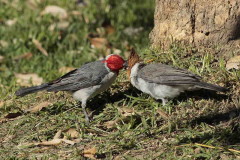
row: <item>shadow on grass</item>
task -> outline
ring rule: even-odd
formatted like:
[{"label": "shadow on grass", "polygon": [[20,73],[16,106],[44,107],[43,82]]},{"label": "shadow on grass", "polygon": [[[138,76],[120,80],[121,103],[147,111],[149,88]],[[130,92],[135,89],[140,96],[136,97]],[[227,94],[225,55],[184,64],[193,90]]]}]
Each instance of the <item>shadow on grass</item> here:
[{"label": "shadow on grass", "polygon": [[194,91],[189,91],[182,94],[178,97],[178,100],[181,101],[187,101],[188,98],[195,98],[197,100],[202,100],[200,99],[209,100],[216,100],[220,101],[226,99],[228,99],[228,96],[223,93],[219,94],[217,92],[209,90],[201,89],[200,90]]},{"label": "shadow on grass", "polygon": [[58,103],[58,102],[54,104],[50,107],[45,107],[40,111],[46,112],[51,115],[56,115],[61,114],[61,113],[66,111],[73,107],[72,105],[68,105],[64,102],[65,103]]},{"label": "shadow on grass", "polygon": [[[130,99],[125,95],[130,95],[137,96],[138,92],[139,93],[141,92],[132,87],[128,87],[126,90],[122,91],[120,91],[112,95],[110,91],[106,91],[101,94],[98,95],[87,101],[87,108],[93,111],[94,111],[93,115],[96,115],[103,111],[107,103],[114,103],[124,99]],[[62,112],[70,110],[73,108],[77,107],[78,109],[82,110],[81,106],[81,102],[77,102],[77,100],[75,105],[74,103],[68,104],[64,102],[58,102],[54,103],[51,107],[47,107],[42,109],[43,112],[48,112],[48,114],[53,115],[61,114]],[[63,99],[67,99],[63,93],[61,98]]]},{"label": "shadow on grass", "polygon": [[[196,126],[202,124],[200,123],[205,123],[209,125],[214,126],[218,125],[218,127],[216,128],[211,132],[204,133],[203,135],[197,136],[193,138],[191,137],[186,137],[182,139],[181,139],[179,143],[206,143],[207,141],[211,141],[213,140],[219,142],[223,145],[231,145],[240,144],[240,108],[237,107],[235,108],[227,111],[222,113],[223,112],[212,113],[212,112],[206,115],[200,116],[188,122],[188,125],[192,126],[193,128]],[[203,95],[203,99],[213,99],[221,101],[221,100],[228,99],[229,97],[225,95],[221,95],[217,94],[214,92],[206,92],[204,89],[203,91],[197,92],[191,95],[191,96],[199,98]]]},{"label": "shadow on grass", "polygon": [[186,137],[182,138],[179,142],[180,144],[185,143],[205,143],[209,141],[214,142],[220,143],[223,145],[233,145],[240,144],[240,123],[239,125],[240,119],[238,118],[235,122],[228,125],[227,126],[216,129],[212,132],[208,132],[203,134],[204,135],[200,135],[192,137]]},{"label": "shadow on grass", "polygon": [[216,125],[220,123],[230,121],[232,119],[237,118],[235,117],[240,117],[240,109],[234,109],[232,110],[227,111],[229,112],[221,113],[212,113],[208,115],[198,117],[190,122],[190,124],[194,126],[195,125],[197,125],[201,123],[206,123],[210,125]]},{"label": "shadow on grass", "polygon": [[140,93],[135,89],[136,88],[130,87],[122,92],[120,91],[112,95],[111,94],[109,91],[105,92],[104,93],[100,95],[95,97],[88,102],[87,107],[94,111],[94,115],[96,115],[103,111],[107,103],[114,103],[124,99],[130,99],[125,95],[130,95],[137,96],[137,93]]},{"label": "shadow on grass", "polygon": [[[107,91],[102,93],[91,99],[87,102],[87,106],[90,110],[94,111],[92,115],[91,116],[97,115],[102,112],[105,107],[107,103],[114,103],[124,99],[130,99],[125,95],[130,95],[136,97],[142,92],[140,91],[135,88],[131,86],[126,89],[127,90],[116,92],[116,93],[112,95],[110,91]],[[208,100],[209,99],[221,100],[229,98],[228,97],[228,96],[221,94],[217,94],[216,92],[205,90],[198,90],[200,91],[195,91],[183,93],[179,97],[174,99],[173,102],[175,104],[179,103],[176,101],[186,101],[190,98],[194,98],[193,97],[197,100],[204,99]],[[233,111],[229,111],[229,113],[223,113],[214,115],[210,115],[199,117],[192,121],[190,125],[199,124],[202,122],[210,124],[217,123],[218,123],[225,120],[229,120],[230,118],[229,116],[234,114],[232,113],[240,113],[239,109]],[[58,103],[56,104],[55,104],[51,107],[44,109],[42,109],[46,111],[50,114],[59,114],[70,109],[75,106],[69,105],[66,106],[66,103]],[[81,105],[79,105],[79,109],[81,109]],[[65,98],[63,94],[63,99]],[[118,90],[120,90],[119,87]],[[161,103],[161,101],[158,102]]]},{"label": "shadow on grass", "polygon": [[[200,116],[192,120],[190,123],[193,126],[197,125],[201,123],[205,123],[211,125],[216,125],[222,123],[220,122],[225,122],[230,121],[230,120],[240,116],[240,108],[236,108],[238,107],[235,108],[223,113],[212,113],[212,112],[207,115]],[[217,94],[216,92],[205,90],[200,90],[199,92],[195,92],[188,94],[192,97],[196,98],[196,100],[204,99],[209,100],[215,100],[220,101],[224,100],[229,99],[229,96],[222,94]],[[230,105],[232,104],[227,104]]]}]

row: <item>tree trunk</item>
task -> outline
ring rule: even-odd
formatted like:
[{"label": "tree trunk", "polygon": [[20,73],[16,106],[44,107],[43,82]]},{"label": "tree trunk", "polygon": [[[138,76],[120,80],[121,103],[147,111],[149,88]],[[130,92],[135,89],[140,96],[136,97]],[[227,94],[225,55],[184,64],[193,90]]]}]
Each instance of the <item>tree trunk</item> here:
[{"label": "tree trunk", "polygon": [[198,47],[202,46],[207,47],[214,48],[218,47],[226,49],[226,48],[230,49],[239,50],[240,28],[240,0],[156,0],[156,5],[154,19],[155,24],[154,28],[150,34],[150,39],[152,43],[153,47],[161,47],[165,48],[169,46],[173,41],[178,41],[182,42]]}]

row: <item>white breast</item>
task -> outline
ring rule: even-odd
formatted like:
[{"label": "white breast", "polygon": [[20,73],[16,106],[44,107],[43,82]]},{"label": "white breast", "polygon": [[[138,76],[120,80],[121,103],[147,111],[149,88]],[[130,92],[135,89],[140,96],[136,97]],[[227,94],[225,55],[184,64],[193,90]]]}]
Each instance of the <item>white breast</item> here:
[{"label": "white breast", "polygon": [[131,70],[131,74],[130,76],[132,85],[136,87],[138,89],[145,93],[149,94],[150,95],[156,99],[171,98],[173,98],[177,96],[182,92],[188,88],[190,86],[174,86],[162,85],[154,83],[150,83],[145,80],[141,78],[138,78],[137,75],[139,68],[139,63],[136,63],[132,69]]},{"label": "white breast", "polygon": [[110,87],[110,86],[115,80],[117,76],[117,74],[113,72],[109,72],[104,78],[101,83],[101,84],[93,86],[86,88],[81,89],[73,93],[73,97],[75,100],[82,101],[86,100],[93,97],[99,93],[103,91],[104,91]]}]

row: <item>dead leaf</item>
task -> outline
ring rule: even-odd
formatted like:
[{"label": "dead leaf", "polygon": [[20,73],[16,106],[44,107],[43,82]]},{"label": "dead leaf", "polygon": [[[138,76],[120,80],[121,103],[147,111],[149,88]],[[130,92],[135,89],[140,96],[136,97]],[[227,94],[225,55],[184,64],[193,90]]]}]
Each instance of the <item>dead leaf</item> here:
[{"label": "dead leaf", "polygon": [[3,40],[0,40],[0,46],[4,48],[7,47],[8,47],[9,44],[7,44],[9,43]]},{"label": "dead leaf", "polygon": [[90,22],[89,16],[88,16],[84,14],[83,17],[85,23],[87,24],[91,23]]},{"label": "dead leaf", "polygon": [[103,125],[109,129],[114,128],[116,127],[116,123],[120,120],[114,120],[112,121],[108,121],[103,124]]},{"label": "dead leaf", "polygon": [[238,56],[233,57],[227,61],[226,68],[227,70],[234,69],[240,69],[240,55]]},{"label": "dead leaf", "polygon": [[15,58],[12,59],[16,60],[25,59],[29,59],[34,55],[30,52],[26,53],[13,57]]},{"label": "dead leaf", "polygon": [[53,103],[46,101],[44,102],[43,102],[39,104],[38,104],[35,106],[25,111],[29,112],[34,113],[39,111],[43,109],[41,108],[44,108],[48,106],[53,104]]},{"label": "dead leaf", "polygon": [[115,33],[115,28],[114,27],[110,25],[106,25],[105,27],[104,25],[104,28],[107,34],[111,34]]},{"label": "dead leaf", "polygon": [[72,140],[76,143],[79,143],[83,140],[79,138],[75,139]]},{"label": "dead leaf", "polygon": [[109,45],[109,41],[108,43],[107,39],[103,38],[99,38],[97,37],[95,38],[90,38],[90,42],[93,47],[93,48],[102,49],[106,49]]},{"label": "dead leaf", "polygon": [[48,56],[48,52],[42,47],[42,45],[38,40],[34,39],[33,38],[33,42],[37,49],[39,49],[41,53],[45,55],[46,56]]},{"label": "dead leaf", "polygon": [[3,62],[4,58],[3,56],[0,56],[0,63]]},{"label": "dead leaf", "polygon": [[73,128],[70,128],[65,132],[66,134],[66,135],[70,136],[72,138],[78,138],[79,136],[79,132],[75,130],[77,129]]},{"label": "dead leaf", "polygon": [[163,110],[159,108],[157,111],[157,112],[164,120],[168,120],[169,118],[168,114],[163,111]]},{"label": "dead leaf", "polygon": [[8,105],[12,104],[12,101],[11,100],[7,100],[5,101],[0,101],[0,108],[4,106],[4,105]]},{"label": "dead leaf", "polygon": [[95,159],[93,160],[97,159],[93,156],[95,155],[89,154],[84,154],[84,157],[90,158],[91,159]]},{"label": "dead leaf", "polygon": [[3,105],[4,107],[5,102],[4,101],[0,101],[0,109]]},{"label": "dead leaf", "polygon": [[63,138],[62,141],[68,144],[73,145],[75,144],[75,141],[73,141],[66,139]]},{"label": "dead leaf", "polygon": [[14,113],[8,113],[4,118],[8,119],[12,119],[20,116],[23,114],[21,112],[18,112]]},{"label": "dead leaf", "polygon": [[69,67],[61,67],[58,71],[63,74],[67,73],[77,68]]},{"label": "dead leaf", "polygon": [[57,145],[58,145],[62,143],[63,142],[67,143],[68,144],[74,145],[76,142],[69,140],[65,138],[60,139],[62,138],[60,138],[62,133],[62,130],[59,130],[55,135],[53,139],[49,141],[45,141],[37,143],[34,144],[39,146],[40,145],[46,146]]},{"label": "dead leaf", "polygon": [[9,119],[3,118],[0,119],[0,124],[5,123],[9,121]]},{"label": "dead leaf", "polygon": [[201,148],[196,148],[194,151],[195,154],[200,154],[201,152]]},{"label": "dead leaf", "polygon": [[62,131],[63,130],[59,130],[55,135],[53,138],[54,139],[59,139],[61,135]]},{"label": "dead leaf", "polygon": [[126,117],[131,116],[136,114],[133,108],[121,107],[123,108],[118,108],[118,110],[122,116]]},{"label": "dead leaf", "polygon": [[33,147],[36,145],[33,143],[29,143],[25,142],[27,143],[19,143],[16,147],[19,149],[23,149]]},{"label": "dead leaf", "polygon": [[19,73],[15,73],[15,76],[17,80],[17,83],[22,86],[31,86],[31,84],[34,85],[38,85],[42,84],[43,80],[44,79],[38,76],[38,75],[34,73],[24,74]]},{"label": "dead leaf", "polygon": [[83,155],[83,156],[91,159],[97,159],[93,156],[95,155],[97,151],[95,147],[85,150],[84,148]]},{"label": "dead leaf", "polygon": [[18,21],[15,19],[11,19],[13,20],[8,20],[4,23],[8,26],[12,26]]},{"label": "dead leaf", "polygon": [[84,149],[83,154],[94,154],[92,155],[96,154],[97,151],[95,147],[88,149]]},{"label": "dead leaf", "polygon": [[118,54],[118,55],[123,52],[119,49],[114,48],[111,50],[113,50],[112,54]]},{"label": "dead leaf", "polygon": [[38,146],[54,146],[59,145],[63,142],[67,144],[75,145],[73,144],[81,142],[80,141],[80,139],[69,140],[65,138],[60,138],[62,133],[62,130],[59,130],[55,135],[52,140],[48,141],[39,142],[33,143],[28,143],[19,145],[19,148],[27,147]]},{"label": "dead leaf", "polygon": [[59,18],[60,19],[65,19],[69,16],[68,15],[65,9],[62,8],[58,6],[50,5],[51,6],[46,6],[45,8],[41,13],[41,15],[49,14]]},{"label": "dead leaf", "polygon": [[62,139],[52,139],[54,140],[40,142],[38,143],[34,143],[34,145],[41,146],[41,145],[46,146],[58,145],[62,143]]}]

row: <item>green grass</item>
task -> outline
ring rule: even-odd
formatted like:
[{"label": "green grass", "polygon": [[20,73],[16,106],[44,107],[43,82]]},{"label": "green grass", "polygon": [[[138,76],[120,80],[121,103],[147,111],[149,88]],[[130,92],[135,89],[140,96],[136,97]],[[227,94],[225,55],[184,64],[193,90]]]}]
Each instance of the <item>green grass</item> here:
[{"label": "green grass", "polygon": [[[0,100],[6,102],[0,109],[0,155],[1,159],[57,159],[61,158],[76,159],[83,159],[83,149],[96,146],[97,150],[96,158],[103,159],[112,159],[116,158],[127,159],[233,159],[240,158],[240,153],[228,149],[240,150],[240,127],[239,123],[240,103],[240,82],[240,71],[226,71],[225,66],[225,60],[218,58],[212,52],[205,52],[175,43],[167,51],[150,49],[148,35],[153,27],[154,2],[147,0],[118,1],[114,0],[93,0],[85,6],[77,5],[74,0],[40,0],[33,4],[26,0],[18,0],[14,1],[0,0],[0,55],[4,56],[4,60],[0,64]],[[160,62],[187,69],[202,76],[205,81],[227,86],[230,90],[226,95],[207,91],[191,92],[184,94],[170,102],[167,106],[163,107],[161,103],[133,88],[122,71],[117,81],[110,89],[88,102],[88,113],[93,112],[93,120],[90,126],[86,126],[81,108],[75,108],[75,103],[70,94],[66,93],[49,93],[43,92],[20,98],[15,97],[14,92],[21,87],[16,82],[15,73],[36,73],[46,81],[50,81],[62,75],[58,69],[62,67],[78,67],[87,62],[96,60],[105,55],[105,51],[92,48],[88,38],[88,34],[99,34],[110,42],[112,51],[119,48],[121,56],[128,57],[128,47],[134,47],[145,61],[152,59],[156,62]],[[29,146],[24,144],[43,141],[52,139],[57,131],[70,129],[75,128],[79,133],[80,142],[74,145],[61,144],[57,146]],[[69,16],[64,21],[69,22],[69,26],[64,29],[49,30],[50,25],[60,22],[59,18],[49,15],[41,15],[42,10],[49,5],[56,5],[66,9]],[[35,113],[26,113],[25,110],[44,101],[49,101],[53,104]],[[43,55],[35,46],[31,40],[37,39],[48,52],[49,56]],[[129,36],[123,31],[128,27],[138,28],[143,26],[143,31]],[[102,33],[105,24],[111,24],[116,31],[112,34],[106,34]],[[33,53],[33,57],[26,59],[14,60],[14,57],[29,52]],[[14,119],[2,120],[7,114],[21,112],[22,115]],[[16,19],[16,23],[11,26],[6,26],[6,20]],[[159,113],[159,109],[169,115],[168,119]],[[113,121],[117,122],[111,127],[105,124]],[[78,11],[81,15],[74,15],[72,11]]]}]

